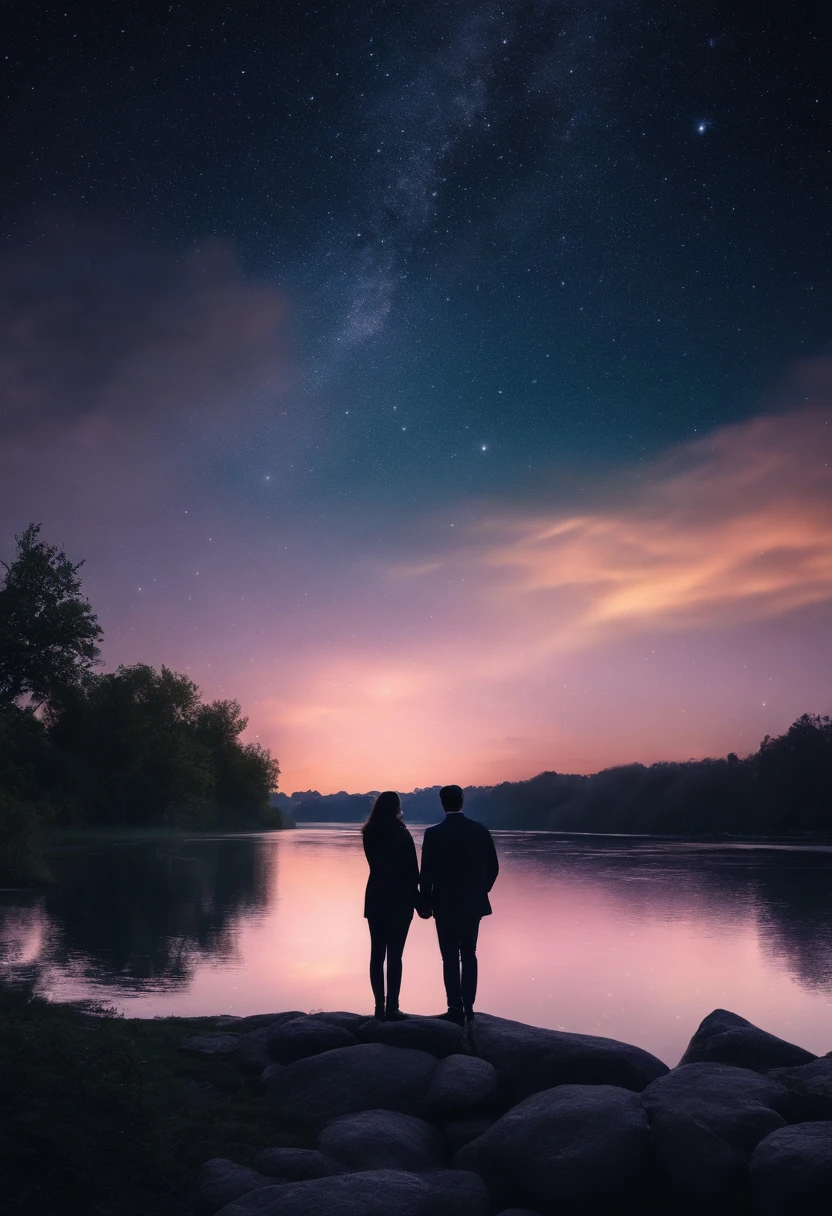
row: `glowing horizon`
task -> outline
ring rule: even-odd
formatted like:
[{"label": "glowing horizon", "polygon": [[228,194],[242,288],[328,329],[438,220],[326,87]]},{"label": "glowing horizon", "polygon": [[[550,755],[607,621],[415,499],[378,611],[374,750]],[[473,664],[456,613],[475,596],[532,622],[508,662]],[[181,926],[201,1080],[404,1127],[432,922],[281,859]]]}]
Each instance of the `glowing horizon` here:
[{"label": "glowing horizon", "polygon": [[[441,627],[427,620],[384,655],[373,645],[320,649],[309,664],[297,663],[291,698],[263,698],[252,717],[261,738],[287,740],[282,752],[310,756],[305,766],[286,765],[283,788],[368,789],[392,786],[403,790],[451,779],[476,785],[531,776],[545,768],[587,773],[617,763],[753,751],[764,733],[780,733],[801,712],[829,712],[829,696],[819,684],[801,694],[788,685],[788,653],[807,631],[827,654],[830,639],[824,623],[832,593],[832,448],[828,410],[812,408],[728,427],[672,453],[611,509],[607,506],[581,514],[491,513],[471,530],[455,529],[453,547],[412,563],[378,568],[372,588],[409,586],[417,603],[434,603]],[[751,713],[744,723],[739,697],[732,730],[726,727],[724,706],[708,705],[707,691],[691,672],[688,688],[693,703],[661,730],[662,699],[669,698],[684,652],[742,651],[748,641],[767,647],[766,676],[778,716]],[[565,713],[562,698],[544,696],[541,682],[561,674],[602,700],[613,692],[622,714],[626,703],[649,717],[650,727],[634,735],[631,722],[592,741],[586,737],[592,715],[583,708],[584,732],[565,745],[568,729],[553,729],[549,748],[539,739],[524,758],[505,754],[533,728],[529,718]],[[657,696],[645,695],[632,669],[637,653],[665,656]],[[603,686],[603,665],[620,672],[617,687]],[[691,708],[688,738],[679,720]],[[756,709],[769,710],[769,698],[761,695]],[[361,755],[363,763],[348,764],[347,753]]]}]

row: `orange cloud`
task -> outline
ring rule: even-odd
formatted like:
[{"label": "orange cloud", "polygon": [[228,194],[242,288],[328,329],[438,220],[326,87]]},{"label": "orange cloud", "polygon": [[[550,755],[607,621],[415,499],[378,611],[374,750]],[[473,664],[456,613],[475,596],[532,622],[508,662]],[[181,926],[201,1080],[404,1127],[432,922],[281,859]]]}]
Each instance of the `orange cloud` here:
[{"label": "orange cloud", "polygon": [[[765,730],[782,730],[795,712],[829,709],[803,679],[805,703],[793,679],[781,696],[755,695],[746,675],[738,674],[727,695],[704,682],[709,653],[722,644],[729,661],[750,629],[764,651],[759,670],[774,671],[785,689],[798,631],[789,614],[811,612],[822,621],[832,597],[832,428],[829,409],[818,407],[730,426],[677,451],[624,484],[593,509],[493,513],[452,550],[419,555],[412,564],[378,567],[375,580],[363,580],[363,598],[344,617],[371,616],[385,600],[384,587],[406,592],[378,623],[384,645],[327,637],[325,652],[312,644],[313,661],[298,660],[279,698],[264,703],[264,732],[281,740],[280,754],[304,757],[302,784],[330,788],[403,787],[449,779],[491,781],[553,767],[599,768],[608,763],[753,748]],[[649,638],[652,655],[659,637],[667,639],[661,666],[651,666],[649,683],[632,661],[633,648]],[[737,742],[738,722],[725,716],[734,704],[749,718],[749,742]],[[683,667],[683,656],[701,653],[695,672]]]},{"label": "orange cloud", "polygon": [[675,454],[673,460],[656,467],[624,505],[573,516],[535,517],[502,525],[511,535],[482,552],[484,565],[510,570],[509,586],[517,597],[561,590],[580,593],[580,602],[557,637],[564,643],[580,641],[601,629],[649,624],[675,628],[770,618],[832,597],[832,430],[829,410],[809,409],[800,414],[766,418],[723,429]]}]

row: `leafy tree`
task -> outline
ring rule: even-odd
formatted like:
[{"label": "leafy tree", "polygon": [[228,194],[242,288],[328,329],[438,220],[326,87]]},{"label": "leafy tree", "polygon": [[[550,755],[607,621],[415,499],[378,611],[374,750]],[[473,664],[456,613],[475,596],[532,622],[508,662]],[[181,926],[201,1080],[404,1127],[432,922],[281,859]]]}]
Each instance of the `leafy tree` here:
[{"label": "leafy tree", "polygon": [[757,761],[760,777],[775,799],[779,815],[789,831],[830,830],[832,826],[832,720],[828,717],[805,714],[794,722],[785,734],[773,739],[768,736],[762,741]]},{"label": "leafy tree", "polygon": [[70,803],[77,817],[96,823],[143,825],[179,823],[197,827],[229,826],[235,823],[259,821],[268,813],[269,795],[276,786],[279,769],[267,750],[255,743],[242,745],[239,738],[248,723],[236,701],[230,700],[203,705],[195,682],[163,666],[159,672],[145,664],[135,664],[87,681],[83,685],[67,690],[46,711],[50,738],[63,757]]},{"label": "leafy tree", "polygon": [[0,878],[4,881],[18,881],[41,875],[40,849],[43,832],[51,817],[50,786],[50,766],[51,756],[44,725],[31,709],[7,706],[0,708]]},{"label": "leafy tree", "polygon": [[16,538],[17,550],[13,561],[1,564],[6,572],[0,591],[0,707],[13,705],[27,698],[36,706],[49,701],[63,688],[78,685],[98,661],[101,629],[89,603],[82,593],[78,571],[83,563],[73,564],[60,549],[39,539],[41,525],[33,523]]},{"label": "leafy tree", "polygon": [[210,751],[214,775],[213,798],[221,823],[241,814],[263,813],[269,806],[269,795],[278,787],[279,765],[259,743],[240,744],[239,737],[249,723],[236,700],[217,700],[206,705],[199,706],[194,716],[194,735]]},{"label": "leafy tree", "polygon": [[195,737],[191,724],[199,706],[199,690],[192,680],[163,666],[159,673],[146,663],[126,666],[65,691],[46,713],[51,737],[67,763],[68,789],[84,817],[98,823],[145,825],[208,819],[213,779],[210,750]]},{"label": "leafy tree", "polygon": [[607,769],[588,777],[545,772],[526,782],[507,782],[492,788],[468,790],[466,806],[474,817],[501,828],[684,835],[784,835],[832,831],[832,719],[804,714],[781,737],[764,739],[758,751],[742,760],[733,752],[725,758],[676,763],[634,764]]}]

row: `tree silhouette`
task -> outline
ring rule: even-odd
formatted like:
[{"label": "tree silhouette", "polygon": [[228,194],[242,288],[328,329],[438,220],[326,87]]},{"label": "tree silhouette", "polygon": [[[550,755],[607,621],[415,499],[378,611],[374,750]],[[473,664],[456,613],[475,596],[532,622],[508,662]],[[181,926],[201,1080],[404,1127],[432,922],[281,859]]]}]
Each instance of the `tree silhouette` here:
[{"label": "tree silhouette", "polygon": [[53,698],[61,689],[78,684],[98,662],[101,631],[97,618],[82,591],[78,572],[83,562],[73,564],[62,550],[39,539],[41,525],[33,523],[16,538],[17,552],[11,563],[1,563],[6,571],[0,591],[0,708],[14,705],[27,698],[37,707]]}]

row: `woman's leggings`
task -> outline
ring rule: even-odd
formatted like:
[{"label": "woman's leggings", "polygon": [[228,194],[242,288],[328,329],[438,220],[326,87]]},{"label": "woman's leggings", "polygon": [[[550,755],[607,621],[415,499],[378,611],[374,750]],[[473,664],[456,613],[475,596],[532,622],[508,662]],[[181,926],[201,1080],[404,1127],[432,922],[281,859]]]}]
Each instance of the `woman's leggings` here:
[{"label": "woman's leggings", "polygon": [[371,942],[370,965],[370,980],[376,1007],[385,1007],[384,961],[386,956],[387,968],[387,984],[386,1007],[393,1010],[398,1009],[402,975],[402,955],[412,919],[412,914],[405,919],[368,919]]}]

